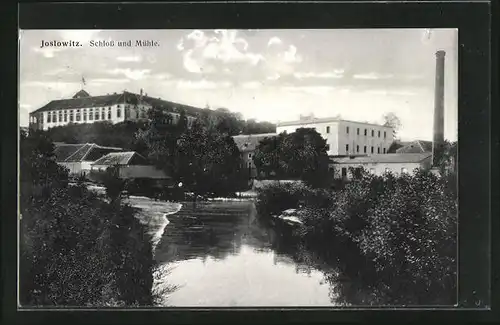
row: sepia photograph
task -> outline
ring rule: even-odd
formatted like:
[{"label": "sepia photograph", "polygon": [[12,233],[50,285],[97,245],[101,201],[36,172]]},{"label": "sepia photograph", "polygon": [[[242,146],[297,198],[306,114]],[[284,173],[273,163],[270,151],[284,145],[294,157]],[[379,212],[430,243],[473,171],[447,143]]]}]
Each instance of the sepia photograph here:
[{"label": "sepia photograph", "polygon": [[239,307],[456,307],[458,284],[458,28],[377,29],[155,29],[144,30],[74,29],[19,30],[19,133],[18,304],[20,308]]}]

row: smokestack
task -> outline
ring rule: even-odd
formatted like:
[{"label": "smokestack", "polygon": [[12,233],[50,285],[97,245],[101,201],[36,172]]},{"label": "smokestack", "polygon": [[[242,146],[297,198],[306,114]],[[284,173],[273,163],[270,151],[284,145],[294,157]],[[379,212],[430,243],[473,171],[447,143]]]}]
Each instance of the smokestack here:
[{"label": "smokestack", "polygon": [[436,66],[435,89],[435,96],[434,119],[433,133],[432,156],[432,163],[433,167],[437,167],[439,161],[443,152],[444,144],[444,73],[445,55],[445,51],[436,51]]}]

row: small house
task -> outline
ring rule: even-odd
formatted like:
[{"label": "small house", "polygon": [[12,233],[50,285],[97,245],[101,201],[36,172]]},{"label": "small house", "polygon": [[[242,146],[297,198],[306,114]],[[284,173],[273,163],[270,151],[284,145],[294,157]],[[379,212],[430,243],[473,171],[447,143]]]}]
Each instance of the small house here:
[{"label": "small house", "polygon": [[117,166],[119,169],[119,177],[126,179],[135,179],[139,178],[148,179],[171,179],[163,171],[150,164],[145,157],[134,151],[130,151],[126,152],[113,152],[106,155],[91,164],[91,171],[104,171],[113,166]]},{"label": "small house", "polygon": [[95,161],[111,152],[118,152],[122,150],[121,148],[100,146],[94,143],[76,144],[57,143],[56,141],[54,152],[57,163],[69,169],[69,174],[74,176],[77,175],[86,175],[91,169],[91,164]]},{"label": "small house", "polygon": [[331,159],[330,170],[334,172],[334,178],[351,178],[355,176],[350,173],[351,168],[355,171],[362,169],[374,175],[382,175],[385,173],[389,172],[395,175],[400,175],[406,173],[411,173],[416,169],[430,169],[432,164],[432,152],[426,152],[422,153],[393,153],[376,155],[362,156],[353,156],[334,158]]}]

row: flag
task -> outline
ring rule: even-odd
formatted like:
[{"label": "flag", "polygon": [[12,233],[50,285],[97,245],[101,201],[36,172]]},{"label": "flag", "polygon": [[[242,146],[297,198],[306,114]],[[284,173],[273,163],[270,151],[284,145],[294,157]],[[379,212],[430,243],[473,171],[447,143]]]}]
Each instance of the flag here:
[{"label": "flag", "polygon": [[83,85],[86,85],[86,82],[84,77],[82,77],[82,81],[81,79]]}]

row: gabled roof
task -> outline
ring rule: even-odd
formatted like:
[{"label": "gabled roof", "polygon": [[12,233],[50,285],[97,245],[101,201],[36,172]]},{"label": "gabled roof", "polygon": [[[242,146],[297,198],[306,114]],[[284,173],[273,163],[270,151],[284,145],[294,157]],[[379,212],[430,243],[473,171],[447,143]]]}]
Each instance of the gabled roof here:
[{"label": "gabled roof", "polygon": [[[202,109],[195,107],[167,101],[161,99],[137,94],[125,91],[121,93],[117,93],[99,96],[91,96],[85,91],[81,90],[72,97],[74,98],[54,100],[42,107],[29,114],[41,112],[68,109],[90,108],[95,107],[102,107],[125,103],[134,105],[139,103],[141,100],[145,103],[158,108],[170,108],[174,111],[185,110],[187,114],[193,115],[202,111]],[[86,93],[89,96],[85,96]]]},{"label": "gabled roof", "polygon": [[121,151],[121,148],[108,147],[100,146],[96,144],[92,143],[80,144],[75,144],[55,143],[55,147],[54,152],[57,162],[72,162],[89,161],[93,161],[112,151]]},{"label": "gabled roof", "polygon": [[416,140],[406,144],[402,147],[397,149],[395,153],[417,153],[432,152],[432,141],[431,141]]},{"label": "gabled roof", "polygon": [[404,153],[376,154],[372,155],[351,157],[333,158],[332,162],[339,164],[363,164],[390,163],[417,163],[431,157],[432,153],[425,152],[427,153]]},{"label": "gabled roof", "polygon": [[91,97],[90,96],[90,94],[84,90],[83,89],[79,91],[71,98]]},{"label": "gabled roof", "polygon": [[92,165],[104,165],[108,166],[115,165],[126,165],[130,164],[134,159],[136,163],[142,164],[146,164],[147,162],[146,158],[134,151],[130,151],[128,152],[116,152],[110,153],[95,161]]},{"label": "gabled roof", "polygon": [[270,137],[274,137],[278,135],[275,133],[264,133],[266,134],[261,134],[241,135],[233,136],[233,141],[234,139],[235,143],[240,151],[241,152],[254,151],[262,140],[265,138]]}]

